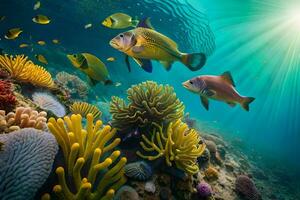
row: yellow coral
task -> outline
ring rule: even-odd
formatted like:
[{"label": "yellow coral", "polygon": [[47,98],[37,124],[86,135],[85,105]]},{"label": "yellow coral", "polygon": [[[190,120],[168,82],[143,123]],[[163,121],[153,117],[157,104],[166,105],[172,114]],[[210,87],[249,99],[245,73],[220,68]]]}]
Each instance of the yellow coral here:
[{"label": "yellow coral", "polygon": [[162,124],[177,120],[183,117],[184,110],[184,106],[182,102],[177,98],[173,88],[168,85],[160,85],[155,82],[151,81],[147,81],[133,86],[127,90],[129,104],[125,104],[125,100],[117,97],[113,97],[110,106],[110,111],[112,114],[112,123],[114,127],[123,132],[129,132],[134,129],[139,128],[142,130],[152,130],[153,126],[153,122],[162,125]]},{"label": "yellow coral", "polygon": [[43,67],[36,65],[26,57],[23,55],[16,55],[15,57],[6,55],[0,55],[0,68],[8,72],[10,76],[18,81],[23,82],[27,82],[38,86],[50,88],[54,87],[54,83],[52,79],[51,74],[44,69]]},{"label": "yellow coral", "polygon": [[199,134],[193,129],[188,128],[187,124],[181,122],[181,119],[170,123],[165,134],[163,131],[163,127],[156,125],[158,127],[158,131],[154,130],[150,141],[145,135],[141,135],[143,140],[140,144],[143,149],[147,152],[157,152],[157,155],[143,155],[139,150],[136,154],[145,159],[154,160],[163,156],[165,157],[166,162],[168,166],[172,166],[172,162],[175,162],[176,167],[181,169],[190,174],[194,174],[198,172],[199,168],[197,164],[197,158],[204,152],[205,148],[205,144],[202,143]]},{"label": "yellow coral", "polygon": [[80,115],[85,116],[89,113],[93,114],[94,118],[98,118],[101,117],[102,114],[100,110],[94,105],[84,102],[74,102],[70,107],[70,111],[74,114],[82,114]]},{"label": "yellow coral", "polygon": [[[117,150],[113,151],[110,155],[106,155],[115,148],[120,142],[120,138],[116,138],[111,141],[114,136],[115,136],[116,130],[107,125],[101,128],[103,121],[99,120],[93,123],[95,117],[91,114],[86,115],[87,123],[85,129],[82,126],[82,118],[80,114],[74,115],[74,114],[70,117],[67,116],[63,119],[58,119],[57,121],[53,118],[49,119],[48,125],[49,129],[55,136],[63,152],[67,171],[62,167],[59,167],[55,170],[58,177],[59,184],[54,186],[53,191],[60,199],[74,200],[77,199],[92,199],[108,200],[113,198],[115,191],[123,185],[126,181],[123,168],[127,161],[125,157],[120,158],[121,152]],[[72,180],[73,184],[75,187],[75,193],[69,189],[67,180]],[[83,168],[88,169],[85,175]],[[71,179],[66,179],[67,175]],[[47,193],[44,198],[48,197]]]}]

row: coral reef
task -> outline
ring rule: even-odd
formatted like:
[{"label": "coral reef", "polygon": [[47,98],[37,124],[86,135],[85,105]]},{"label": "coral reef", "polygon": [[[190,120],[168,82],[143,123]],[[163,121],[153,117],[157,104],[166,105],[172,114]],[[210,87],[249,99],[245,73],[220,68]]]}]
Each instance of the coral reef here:
[{"label": "coral reef", "polygon": [[39,112],[31,108],[20,107],[16,107],[16,112],[10,112],[6,114],[5,110],[0,110],[0,132],[4,132],[6,133],[24,128],[33,128],[41,130],[45,130],[47,128],[46,124],[47,120],[47,113],[43,111]]},{"label": "coral reef", "polygon": [[256,187],[254,183],[248,176],[244,175],[241,175],[236,178],[235,187],[236,192],[244,198],[244,199],[249,200],[260,200],[261,198],[261,196]]},{"label": "coral reef", "polygon": [[125,169],[125,175],[130,178],[136,180],[145,181],[149,179],[152,175],[153,174],[152,169],[150,165],[143,161],[138,161],[136,162],[130,163],[126,165],[124,169]]},{"label": "coral reef", "polygon": [[84,102],[74,102],[70,107],[70,111],[74,114],[80,114],[81,116],[85,116],[90,113],[93,114],[94,118],[100,118],[102,114],[100,110],[94,105]]},{"label": "coral reef", "polygon": [[73,75],[63,71],[60,71],[56,76],[56,84],[62,87],[70,93],[73,99],[75,99],[79,98],[83,100],[87,100],[88,95],[89,91],[89,87],[85,82],[75,75]]},{"label": "coral reef", "polygon": [[0,81],[0,109],[6,110],[7,111],[13,107],[15,106],[16,102],[16,98],[13,92],[12,85],[9,81],[1,80]]},{"label": "coral reef", "polygon": [[11,78],[16,80],[17,81],[26,83],[30,83],[37,86],[49,88],[53,88],[54,87],[54,83],[52,79],[51,74],[44,69],[43,67],[36,65],[26,57],[23,55],[10,56],[6,55],[0,55],[0,69],[1,69],[7,72]]},{"label": "coral reef", "polygon": [[33,128],[26,128],[21,130],[15,131],[8,134],[0,134],[0,141],[4,144],[0,153],[0,199],[4,200],[15,199],[32,199],[37,191],[47,179],[50,173],[55,156],[58,150],[58,145],[53,135]]},{"label": "coral reef", "polygon": [[[124,175],[124,167],[127,161],[125,157],[120,157],[121,152],[117,150],[110,153],[121,141],[119,138],[111,139],[115,136],[116,130],[107,125],[101,128],[103,122],[99,120],[94,123],[94,118],[92,114],[88,114],[86,117],[87,123],[85,129],[83,128],[81,115],[72,115],[71,117],[65,116],[64,120],[60,118],[57,120],[50,118],[48,124],[48,128],[55,136],[63,152],[65,163],[65,168],[61,166],[56,169],[59,184],[54,186],[53,191],[58,197],[60,199],[67,199],[71,200],[76,199],[101,199],[103,200],[112,199],[116,191],[126,182],[126,178]],[[44,199],[50,194],[45,194]],[[76,188],[72,190],[71,185]]]},{"label": "coral reef", "polygon": [[65,108],[55,97],[48,93],[40,92],[35,92],[32,96],[33,101],[36,105],[45,110],[50,111],[55,115],[59,117],[61,117],[65,115],[66,113]]},{"label": "coral reef", "polygon": [[175,162],[177,168],[181,169],[190,174],[194,174],[198,172],[199,168],[197,164],[197,158],[204,152],[205,148],[205,144],[202,143],[199,134],[193,129],[188,128],[187,124],[181,122],[181,120],[178,120],[169,124],[166,132],[164,134],[163,127],[156,125],[158,130],[157,132],[154,128],[150,141],[145,135],[141,135],[143,140],[140,144],[143,149],[147,152],[157,152],[157,155],[144,155],[139,151],[137,151],[137,154],[144,159],[153,160],[164,156],[166,162],[168,166],[172,166],[172,162]]},{"label": "coral reef", "polygon": [[155,82],[151,81],[147,81],[133,86],[127,90],[129,104],[126,104],[124,100],[118,97],[113,96],[110,107],[110,111],[112,115],[112,125],[122,132],[129,132],[137,128],[144,130],[151,130],[154,123],[161,125],[182,118],[184,110],[184,106],[182,102],[178,99],[173,91],[172,87],[168,85],[159,85]]},{"label": "coral reef", "polygon": [[217,180],[219,176],[219,172],[214,167],[210,166],[204,171],[205,177],[206,179],[210,181]]},{"label": "coral reef", "polygon": [[206,198],[212,195],[213,194],[212,189],[210,185],[204,181],[201,181],[196,187],[198,196],[204,198]]},{"label": "coral reef", "polygon": [[114,198],[114,200],[139,200],[139,196],[135,189],[129,186],[125,185],[121,187],[116,194]]}]

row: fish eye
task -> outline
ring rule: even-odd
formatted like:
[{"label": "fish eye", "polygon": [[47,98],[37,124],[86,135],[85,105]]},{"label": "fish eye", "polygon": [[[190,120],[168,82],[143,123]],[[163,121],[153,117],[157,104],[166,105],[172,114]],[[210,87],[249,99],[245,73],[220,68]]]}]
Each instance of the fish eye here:
[{"label": "fish eye", "polygon": [[193,84],[193,82],[191,81],[188,82],[191,84]]},{"label": "fish eye", "polygon": [[122,34],[120,34],[120,37],[123,38],[125,36]]},{"label": "fish eye", "polygon": [[76,59],[77,55],[76,54],[73,55]]}]

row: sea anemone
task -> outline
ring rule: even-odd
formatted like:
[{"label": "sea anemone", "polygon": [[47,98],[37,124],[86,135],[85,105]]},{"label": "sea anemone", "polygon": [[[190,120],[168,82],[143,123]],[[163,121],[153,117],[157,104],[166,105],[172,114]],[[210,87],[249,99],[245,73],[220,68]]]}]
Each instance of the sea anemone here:
[{"label": "sea anemone", "polygon": [[85,116],[90,113],[93,114],[94,118],[100,118],[102,114],[100,110],[94,105],[84,102],[74,102],[70,107],[70,111],[74,114],[79,114],[83,116]]},{"label": "sea anemone", "polygon": [[12,89],[12,85],[9,81],[1,80],[0,81],[0,109],[6,110],[6,111],[10,109],[15,106],[16,102],[16,98],[14,94]]},{"label": "sea anemone", "polygon": [[126,176],[135,180],[144,181],[148,180],[152,175],[153,174],[152,169],[150,165],[143,161],[138,161],[136,162],[130,163],[126,165],[124,169],[125,169],[125,174]]},{"label": "sea anemone", "polygon": [[33,199],[36,192],[44,183],[50,174],[55,156],[58,150],[58,146],[54,136],[46,132],[31,128],[26,128],[12,132],[9,134],[0,134],[0,140],[3,144],[2,151],[0,151],[0,199],[4,200],[15,199]]},{"label": "sea anemone", "polygon": [[261,198],[261,196],[254,183],[248,176],[244,175],[241,175],[236,178],[235,187],[236,192],[244,198],[244,199],[249,200],[260,200]]},{"label": "sea anemone", "polygon": [[168,85],[159,85],[155,82],[151,81],[147,81],[133,86],[127,90],[129,104],[125,104],[125,100],[114,96],[112,99],[110,107],[110,111],[112,115],[112,125],[122,132],[128,133],[137,128],[144,130],[152,130],[154,123],[161,125],[179,119],[183,117],[184,110],[184,106],[182,102],[177,98],[173,88]]},{"label": "sea anemone", "polygon": [[59,117],[61,117],[65,115],[66,113],[65,108],[55,97],[48,93],[40,92],[35,92],[32,96],[33,101],[36,105],[45,110],[50,111],[55,115]]},{"label": "sea anemone", "polygon": [[43,67],[36,65],[26,57],[23,55],[12,56],[4,55],[0,55],[0,68],[8,73],[11,78],[16,80],[17,81],[26,83],[30,83],[37,86],[49,88],[53,88],[54,87],[54,83],[52,79],[51,74],[44,69]]},{"label": "sea anemone", "polygon": [[201,181],[196,187],[198,196],[204,198],[206,198],[212,195],[212,189],[210,185],[204,181]]},{"label": "sea anemone", "polygon": [[181,122],[181,120],[178,120],[169,124],[167,129],[164,133],[163,128],[157,125],[157,130],[154,129],[149,139],[143,134],[142,137],[143,141],[140,142],[141,147],[147,152],[154,152],[149,155],[144,155],[138,150],[136,154],[145,159],[152,160],[157,159],[161,157],[165,157],[166,164],[171,167],[173,162],[174,162],[177,168],[183,170],[189,174],[194,174],[198,172],[199,168],[197,164],[197,158],[202,155],[205,149],[205,144],[202,143],[200,135],[193,129],[188,128],[187,124]]}]

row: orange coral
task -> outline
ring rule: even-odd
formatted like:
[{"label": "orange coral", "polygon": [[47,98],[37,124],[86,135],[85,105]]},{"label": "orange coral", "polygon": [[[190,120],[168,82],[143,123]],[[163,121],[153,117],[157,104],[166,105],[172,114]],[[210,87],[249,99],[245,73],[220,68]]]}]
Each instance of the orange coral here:
[{"label": "orange coral", "polygon": [[54,83],[52,79],[51,74],[42,67],[35,64],[31,61],[27,59],[29,58],[23,55],[10,56],[6,55],[0,55],[0,68],[8,72],[11,77],[12,78],[17,80],[18,81],[23,82],[27,82],[38,86],[50,88],[54,87]]}]

